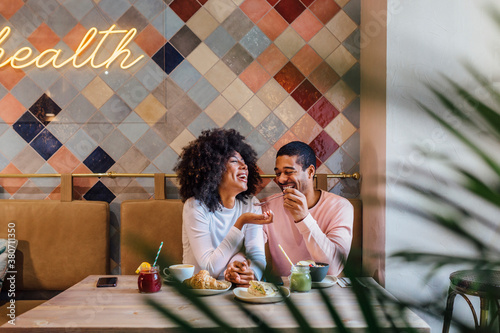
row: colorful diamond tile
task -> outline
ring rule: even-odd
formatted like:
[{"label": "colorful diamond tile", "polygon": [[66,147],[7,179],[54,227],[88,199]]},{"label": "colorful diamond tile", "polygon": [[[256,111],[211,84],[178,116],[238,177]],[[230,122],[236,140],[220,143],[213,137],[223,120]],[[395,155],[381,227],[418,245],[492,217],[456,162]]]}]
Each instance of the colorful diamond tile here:
[{"label": "colorful diamond tile", "polygon": [[142,0],[140,1],[136,1],[134,4],[135,8],[144,15],[147,20],[151,20],[157,15],[167,8],[167,4],[166,3],[162,1],[152,0]]},{"label": "colorful diamond tile", "polygon": [[120,28],[129,30],[135,28],[138,32],[142,32],[144,28],[148,25],[148,21],[141,12],[132,6],[118,19],[116,23]]},{"label": "colorful diamond tile", "polygon": [[43,94],[29,109],[34,116],[38,118],[38,120],[46,126],[53,120],[53,116],[57,116],[62,109],[49,97],[45,94]]},{"label": "colorful diamond tile", "polygon": [[185,22],[187,22],[201,7],[201,5],[195,0],[175,0],[170,4],[170,8]]},{"label": "colorful diamond tile", "polygon": [[327,28],[323,28],[310,40],[309,45],[317,52],[320,57],[324,59],[328,57],[340,44],[340,43]]},{"label": "colorful diamond tile", "polygon": [[218,96],[204,111],[215,123],[219,127],[224,126],[229,119],[236,113],[236,109],[222,96]]},{"label": "colorful diamond tile", "polygon": [[[1,45],[7,49],[11,49],[11,47],[16,47],[20,45],[21,39],[25,40],[29,35],[34,32],[39,25],[43,22],[41,18],[28,6],[23,6],[11,17],[9,21],[12,26],[19,32],[19,34],[15,34],[10,36],[6,43]],[[18,39],[19,40],[12,40],[10,39]],[[16,38],[16,35],[19,36]]]},{"label": "colorful diamond tile", "polygon": [[143,171],[148,165],[149,161],[136,147],[132,146],[117,162],[119,165],[129,172],[135,173],[139,173]]},{"label": "colorful diamond tile", "polygon": [[114,20],[109,17],[106,13],[102,11],[102,9],[95,5],[88,13],[88,14],[83,17],[80,22],[85,28],[89,29],[95,26],[99,30],[103,31],[109,29],[109,28]]},{"label": "colorful diamond tile", "polygon": [[182,152],[182,149],[190,142],[196,139],[186,128],[170,145],[170,146],[179,156]]},{"label": "colorful diamond tile", "polygon": [[13,129],[28,143],[32,141],[44,128],[43,124],[30,112],[26,111],[13,125]]},{"label": "colorful diamond tile", "polygon": [[355,133],[356,129],[341,113],[327,126],[325,128],[325,132],[327,132],[338,144],[342,145],[349,137]]},{"label": "colorful diamond tile", "polygon": [[100,143],[100,147],[115,161],[119,159],[124,154],[129,150],[132,144],[124,135],[120,130],[114,130],[105,140]]},{"label": "colorful diamond tile", "polygon": [[305,78],[295,66],[290,62],[289,62],[273,77],[288,93],[292,93],[292,92]]},{"label": "colorful diamond tile", "polygon": [[351,89],[349,87],[344,81],[340,80],[324,95],[338,110],[342,112],[357,96],[355,92]]},{"label": "colorful diamond tile", "polygon": [[46,162],[58,173],[71,173],[81,162],[73,155],[69,149],[64,146],[51,156],[51,158]]},{"label": "colorful diamond tile", "polygon": [[201,8],[187,21],[186,25],[203,41],[220,25],[207,10],[203,8]]},{"label": "colorful diamond tile", "polygon": [[204,9],[205,7],[215,19],[220,23],[224,22],[227,18],[237,7],[236,1],[230,0],[208,0],[204,5]]},{"label": "colorful diamond tile", "polygon": [[339,5],[333,0],[315,0],[313,4],[309,8],[323,24],[327,24],[341,9]]},{"label": "colorful diamond tile", "polygon": [[71,103],[71,104],[67,106],[64,113],[68,115],[73,119],[76,124],[82,124],[88,121],[92,115],[96,112],[96,108],[82,95],[78,95]]},{"label": "colorful diamond tile", "polygon": [[126,0],[99,0],[98,5],[102,10],[105,13],[114,21],[116,21],[130,8],[131,4]]},{"label": "colorful diamond tile", "polygon": [[47,127],[47,128],[61,143],[66,144],[67,140],[80,128],[80,125],[76,124],[74,120],[65,112],[61,112],[56,118],[54,122],[53,120]]},{"label": "colorful diamond tile", "polygon": [[62,145],[60,141],[45,128],[30,144],[45,160],[48,160]]},{"label": "colorful diamond tile", "polygon": [[252,63],[254,59],[250,53],[240,44],[237,44],[233,47],[232,47],[222,59],[222,60],[235,74],[239,75]]},{"label": "colorful diamond tile", "polygon": [[339,145],[324,131],[322,131],[309,145],[315,152],[318,159],[322,162],[326,161],[339,147]]},{"label": "colorful diamond tile", "polygon": [[6,124],[11,125],[22,116],[26,109],[12,94],[8,93],[7,95],[0,100],[0,117]]},{"label": "colorful diamond tile", "polygon": [[205,74],[205,78],[220,92],[226,89],[228,85],[235,80],[237,76],[233,72],[223,61],[219,61]]},{"label": "colorful diamond tile", "polygon": [[[147,90],[151,92],[157,88],[164,80],[167,76],[157,65],[155,62],[150,60],[134,75],[142,84]],[[125,80],[121,81],[124,82]]]},{"label": "colorful diamond tile", "polygon": [[320,126],[325,127],[340,113],[325,97],[323,97],[310,109],[309,109],[308,113]]},{"label": "colorful diamond tile", "polygon": [[92,188],[83,195],[84,199],[90,201],[104,201],[110,203],[117,197],[100,181],[98,181]]},{"label": "colorful diamond tile", "polygon": [[211,35],[206,38],[205,43],[218,57],[222,57],[234,46],[236,42],[230,34],[226,30],[223,26],[219,26]]},{"label": "colorful diamond tile", "polygon": [[[143,85],[135,77],[131,77],[128,81],[124,83],[122,87],[116,92],[133,110],[136,107],[147,97],[149,93],[147,89],[145,89]],[[110,95],[106,100],[110,98]]]},{"label": "colorful diamond tile", "polygon": [[94,6],[92,0],[66,0],[63,5],[79,22]]},{"label": "colorful diamond tile", "polygon": [[359,95],[360,93],[360,67],[359,63],[356,63],[342,78],[342,79],[355,93]]},{"label": "colorful diamond tile", "polygon": [[46,23],[42,23],[27,39],[37,50],[41,52],[47,49],[54,47],[61,39],[57,35]]},{"label": "colorful diamond tile", "polygon": [[96,142],[82,129],[80,129],[66,142],[65,146],[81,161],[88,157],[91,152],[98,146]]},{"label": "colorful diamond tile", "polygon": [[[88,31],[88,30],[79,23],[78,23],[62,38],[63,42],[67,44],[73,51],[76,51],[82,40]],[[89,47],[93,47],[92,46],[94,42],[93,41]]]},{"label": "colorful diamond tile", "polygon": [[180,87],[185,91],[187,91],[200,79],[201,75],[188,61],[184,61],[170,74],[170,78]]},{"label": "colorful diamond tile", "polygon": [[201,43],[186,59],[202,74],[205,74],[211,68],[219,61],[219,57],[213,52],[210,49],[205,43]]},{"label": "colorful diamond tile", "polygon": [[0,2],[0,14],[8,20],[9,19],[22,7],[23,7],[24,3],[22,0],[13,0],[9,1],[4,1]]},{"label": "colorful diamond tile", "polygon": [[297,103],[293,97],[289,96],[272,112],[289,128],[290,128],[303,116],[305,112],[303,108]]},{"label": "colorful diamond tile", "polygon": [[226,99],[228,101],[237,109],[241,109],[242,106],[253,96],[253,92],[239,79],[235,79],[222,94]]},{"label": "colorful diamond tile", "polygon": [[240,44],[254,57],[252,58],[256,58],[272,43],[263,32],[256,26],[255,26],[240,40]]},{"label": "colorful diamond tile", "polygon": [[257,23],[258,27],[273,41],[288,27],[288,24],[277,11],[273,8]]},{"label": "colorful diamond tile", "polygon": [[163,172],[168,173],[173,173],[173,170],[179,155],[169,147],[167,147],[153,162],[154,166],[155,166],[160,170]]},{"label": "colorful diamond tile", "polygon": [[64,6],[58,6],[54,12],[49,16],[45,22],[59,37],[63,37],[73,29],[78,22],[69,12]]},{"label": "colorful diamond tile", "polygon": [[361,13],[361,4],[360,0],[352,0],[345,4],[342,9],[357,25],[360,25],[360,21],[361,21],[360,17]]},{"label": "colorful diamond tile", "polygon": [[240,9],[254,22],[256,23],[272,8],[266,0],[246,0],[241,4]]},{"label": "colorful diamond tile", "polygon": [[297,32],[306,42],[310,40],[323,26],[323,25],[310,11],[306,9],[291,25]]},{"label": "colorful diamond tile", "polygon": [[234,39],[234,40],[238,41],[250,31],[254,26],[253,22],[239,9],[235,9],[231,14],[222,24],[222,25],[226,30]]},{"label": "colorful diamond tile", "polygon": [[310,74],[309,79],[321,93],[325,93],[340,79],[336,72],[325,62],[323,62]]},{"label": "colorful diamond tile", "polygon": [[310,115],[306,113],[291,127],[293,134],[297,136],[300,140],[306,143],[310,143],[322,130],[322,128]]},{"label": "colorful diamond tile", "polygon": [[256,127],[267,117],[268,117],[271,111],[257,96],[253,96],[238,112],[254,127]]},{"label": "colorful diamond tile", "polygon": [[97,173],[103,173],[107,171],[115,162],[101,147],[97,147],[83,162],[92,172]]},{"label": "colorful diamond tile", "polygon": [[[48,93],[54,101],[58,105],[62,108],[66,107],[78,94],[78,90],[74,88],[72,84],[63,77],[61,77],[49,88]],[[101,98],[106,100],[109,98],[111,89],[104,83],[103,86],[108,89],[106,94],[106,91],[101,91]],[[99,107],[103,104],[98,104],[95,106]]]},{"label": "colorful diamond tile", "polygon": [[184,24],[184,23],[174,11],[168,6],[166,10],[165,10],[153,20],[152,24],[167,40],[171,38]]},{"label": "colorful diamond tile", "polygon": [[240,74],[239,78],[255,93],[268,81],[271,77],[259,63],[254,61],[247,69]]},{"label": "colorful diamond tile", "polygon": [[341,11],[326,24],[325,27],[330,30],[337,39],[342,42],[343,41],[358,28],[355,22],[351,20],[349,16],[343,11]]},{"label": "colorful diamond tile", "polygon": [[309,45],[305,45],[291,60],[294,65],[307,77],[322,61],[322,59]]},{"label": "colorful diamond tile", "polygon": [[138,142],[136,142],[135,147],[141,151],[149,160],[154,160],[167,146],[165,142],[151,129],[147,132],[146,132]]},{"label": "colorful diamond tile", "polygon": [[[129,79],[131,75],[128,71],[122,70],[113,70],[111,71],[105,71],[101,72],[99,76],[111,89],[115,91],[119,89],[122,85],[125,82]],[[139,72],[145,67],[143,66],[139,71]]]},{"label": "colorful diamond tile", "polygon": [[292,27],[288,27],[274,42],[275,44],[286,57],[291,58],[306,44],[305,42]]},{"label": "colorful diamond tile", "polygon": [[[14,195],[18,190],[21,187],[29,180],[25,178],[14,178],[10,179],[4,178],[0,178],[0,186],[6,191],[12,195]],[[22,172],[18,169],[11,163],[1,171],[0,174],[21,174]]]},{"label": "colorful diamond tile", "polygon": [[60,7],[59,3],[55,0],[28,0],[24,2],[26,2],[27,6],[31,8],[42,20],[46,21],[53,12],[59,7]]},{"label": "colorful diamond tile", "polygon": [[173,107],[169,109],[169,115],[173,115],[177,119],[185,126],[187,127],[202,111],[200,107],[187,95],[183,95],[177,103]]},{"label": "colorful diamond tile", "polygon": [[149,130],[150,126],[149,126],[133,111],[118,127],[119,130],[133,143],[140,139],[140,137]]},{"label": "colorful diamond tile", "polygon": [[170,43],[166,43],[152,58],[158,65],[161,68],[168,74],[169,74],[185,59]]},{"label": "colorful diamond tile", "polygon": [[257,59],[257,60],[266,70],[269,74],[274,75],[288,62],[288,58],[272,43]]},{"label": "colorful diamond tile", "polygon": [[158,31],[154,26],[150,24],[135,37],[134,42],[140,47],[151,57],[161,48],[165,45],[166,41],[162,34],[158,32]]},{"label": "colorful diamond tile", "polygon": [[23,173],[34,173],[46,162],[31,146],[27,145],[23,150],[19,152],[15,158],[11,162]]},{"label": "colorful diamond tile", "polygon": [[0,68],[0,82],[6,89],[11,90],[25,75],[24,71],[20,69],[14,69],[13,67],[9,66],[5,66]]},{"label": "colorful diamond tile", "polygon": [[202,41],[190,30],[188,26],[184,25],[168,42],[177,49],[182,56],[187,57]]},{"label": "colorful diamond tile", "polygon": [[217,127],[217,124],[205,113],[207,112],[203,112],[186,128],[196,137],[198,137],[204,129],[205,130]]},{"label": "colorful diamond tile", "polygon": [[226,129],[234,129],[239,132],[242,136],[246,136],[250,134],[254,128],[241,114],[237,113],[224,125],[225,130]]},{"label": "colorful diamond tile", "polygon": [[[180,99],[185,93],[182,88],[179,87],[171,78],[167,78],[166,83],[164,87],[165,101],[162,103],[168,108],[170,108],[177,103]],[[161,101],[156,95],[155,97],[161,102]]]},{"label": "colorful diamond tile", "polygon": [[89,83],[81,92],[88,100],[94,107],[99,108],[113,95],[113,90],[99,77],[97,77]]},{"label": "colorful diamond tile", "polygon": [[290,24],[307,8],[298,0],[280,0],[274,7],[279,14]]},{"label": "colorful diamond tile", "polygon": [[256,130],[254,130],[251,134],[246,137],[246,140],[248,144],[252,146],[252,148],[256,151],[257,155],[257,158],[259,158],[268,151],[268,150],[271,146],[267,140]]},{"label": "colorful diamond tile", "polygon": [[331,68],[332,67],[338,75],[343,76],[357,61],[355,57],[351,55],[351,54],[342,44],[325,60]]},{"label": "colorful diamond tile", "polygon": [[219,94],[217,90],[204,78],[200,78],[202,79],[199,81],[189,90],[188,95],[201,109],[205,109]]},{"label": "colorful diamond tile", "polygon": [[[74,87],[81,91],[95,78],[95,73],[90,69],[86,67],[75,69],[77,68],[69,68],[65,70],[63,74],[68,80],[68,81],[72,83]],[[54,83],[57,77],[56,76],[53,80]],[[33,76],[30,71],[30,75]],[[50,86],[50,84],[47,85]]]},{"label": "colorful diamond tile", "polygon": [[326,166],[334,173],[346,172],[352,168],[356,163],[342,148],[338,148],[332,155],[332,156],[325,161]]},{"label": "colorful diamond tile", "polygon": [[258,91],[257,95],[270,109],[274,109],[284,100],[290,95],[274,80],[270,80]]},{"label": "colorful diamond tile", "polygon": [[92,139],[99,144],[114,130],[114,126],[106,119],[100,111],[97,111],[82,128]]},{"label": "colorful diamond tile", "polygon": [[150,94],[136,107],[135,111],[145,122],[152,126],[163,117],[166,112],[166,108],[151,94]]},{"label": "colorful diamond tile", "polygon": [[153,127],[154,132],[159,135],[166,144],[170,144],[181,132],[184,128],[184,126],[175,116],[168,114],[168,122],[157,122]]},{"label": "colorful diamond tile", "polygon": [[272,145],[286,132],[288,128],[281,121],[277,116],[272,113],[256,128],[259,133]]}]

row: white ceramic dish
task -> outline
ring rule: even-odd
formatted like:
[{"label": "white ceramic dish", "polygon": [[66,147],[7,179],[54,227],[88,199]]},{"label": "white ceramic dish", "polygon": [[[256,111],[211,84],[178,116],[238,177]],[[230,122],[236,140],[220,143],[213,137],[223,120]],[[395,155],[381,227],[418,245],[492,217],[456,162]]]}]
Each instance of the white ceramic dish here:
[{"label": "white ceramic dish", "polygon": [[230,289],[232,284],[230,283],[228,287],[224,289],[191,289],[192,292],[197,295],[206,296],[219,294],[227,291]]},{"label": "white ceramic dish", "polygon": [[333,276],[327,275],[322,281],[318,282],[312,282],[312,288],[326,288],[330,287],[334,285],[338,282],[338,278],[335,276]]},{"label": "white ceramic dish", "polygon": [[[279,293],[275,295],[269,296],[256,296],[252,295],[248,292],[247,288],[238,287],[233,290],[233,292],[236,298],[242,301],[252,303],[274,303],[279,302],[283,300],[282,296]],[[284,291],[286,297],[289,297],[290,293],[289,289],[285,287],[280,287],[282,291]]]}]

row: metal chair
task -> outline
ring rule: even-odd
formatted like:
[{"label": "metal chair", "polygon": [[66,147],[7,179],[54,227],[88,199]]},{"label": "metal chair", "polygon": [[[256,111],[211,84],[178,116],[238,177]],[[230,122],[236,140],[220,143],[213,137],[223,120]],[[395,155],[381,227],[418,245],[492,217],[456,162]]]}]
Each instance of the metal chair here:
[{"label": "metal chair", "polygon": [[[449,287],[442,333],[448,333],[450,326],[452,317],[454,302],[456,295],[462,296],[468,304],[472,312],[474,319],[475,327],[477,331],[487,328],[490,325],[497,319],[500,328],[499,306],[500,290],[500,271],[484,270],[461,270],[450,274],[450,285]],[[480,297],[480,317],[478,322],[477,314],[472,304],[467,295]],[[489,310],[494,309],[494,311]]]}]

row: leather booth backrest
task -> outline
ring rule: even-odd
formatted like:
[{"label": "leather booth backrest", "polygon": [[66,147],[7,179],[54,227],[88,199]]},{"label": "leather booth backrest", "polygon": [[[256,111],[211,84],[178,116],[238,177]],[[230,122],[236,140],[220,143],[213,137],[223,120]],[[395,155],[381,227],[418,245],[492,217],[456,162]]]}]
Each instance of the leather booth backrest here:
[{"label": "leather booth backrest", "polygon": [[16,265],[16,290],[65,290],[89,275],[94,274],[109,274],[109,206],[107,202],[89,201],[78,201],[62,202],[54,200],[0,200],[0,238],[7,238],[9,231],[15,233],[15,237],[18,241],[15,261]]},{"label": "leather booth backrest", "polygon": [[139,265],[145,261],[152,263],[155,258],[144,257],[143,249],[137,248],[137,244],[133,240],[137,240],[149,247],[155,249],[163,242],[163,246],[160,254],[169,261],[175,263],[182,263],[182,216],[183,204],[181,200],[173,199],[167,199],[163,200],[128,200],[121,203],[121,238],[120,242],[121,256],[121,274],[133,274]]},{"label": "leather booth backrest", "polygon": [[[150,244],[157,248],[162,241],[164,242],[161,253],[168,258],[171,262],[178,263],[182,263],[182,215],[183,203],[179,200],[168,199],[164,200],[132,200],[124,201],[121,206],[121,266],[122,274],[133,274],[142,261],[147,261],[151,263],[154,258],[144,258],[140,249],[134,249],[133,245],[130,241],[131,237],[136,237],[146,244]],[[357,199],[348,199],[354,205],[354,217],[353,238],[350,255],[347,262],[357,273],[361,269],[362,261],[361,253],[362,245],[362,210],[361,200]]]}]

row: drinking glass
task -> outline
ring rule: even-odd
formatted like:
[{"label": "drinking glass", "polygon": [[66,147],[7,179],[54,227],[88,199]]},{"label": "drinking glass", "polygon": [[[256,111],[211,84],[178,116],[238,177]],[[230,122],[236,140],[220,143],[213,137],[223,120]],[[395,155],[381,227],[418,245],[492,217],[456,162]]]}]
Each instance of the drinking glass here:
[{"label": "drinking glass", "polygon": [[154,293],[160,291],[162,283],[159,272],[159,266],[153,266],[149,269],[141,269],[138,279],[138,288],[141,293]]}]

